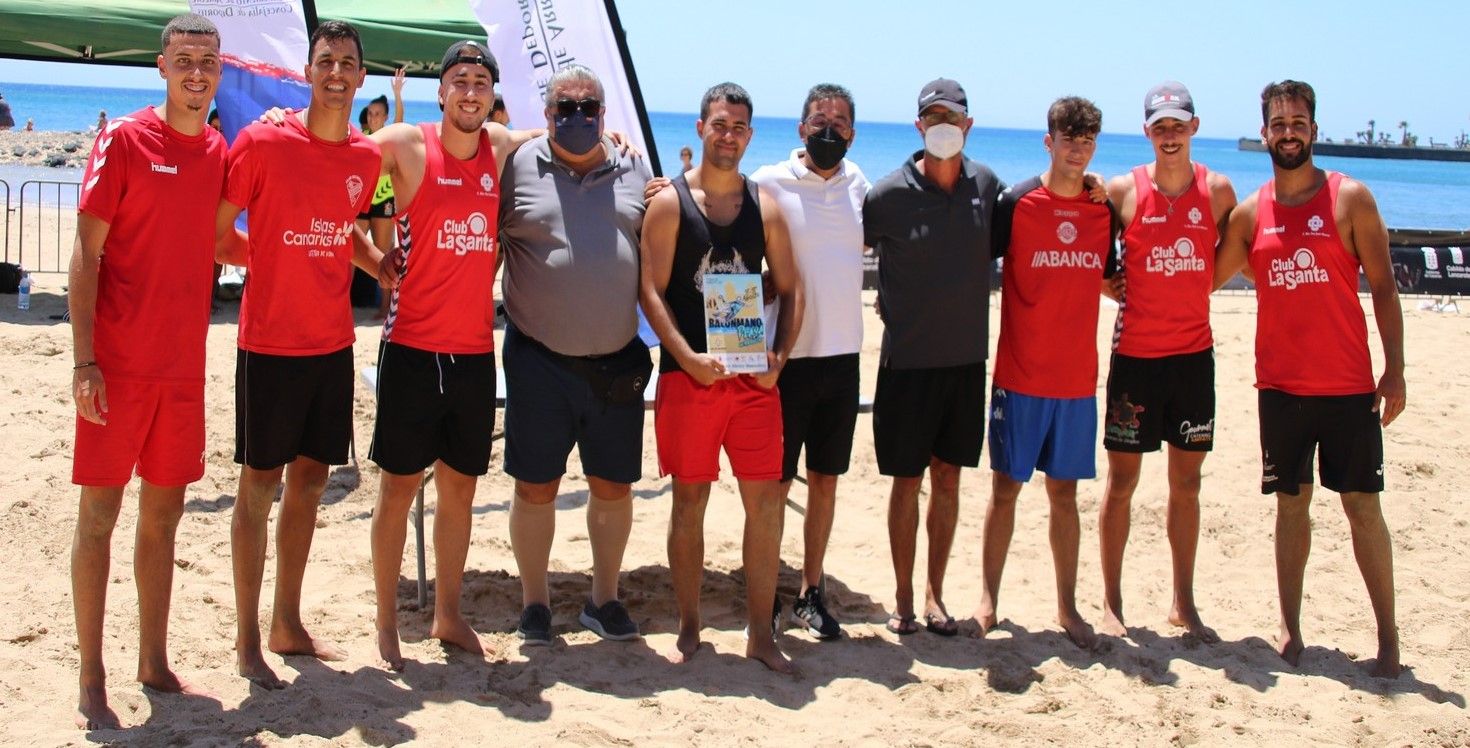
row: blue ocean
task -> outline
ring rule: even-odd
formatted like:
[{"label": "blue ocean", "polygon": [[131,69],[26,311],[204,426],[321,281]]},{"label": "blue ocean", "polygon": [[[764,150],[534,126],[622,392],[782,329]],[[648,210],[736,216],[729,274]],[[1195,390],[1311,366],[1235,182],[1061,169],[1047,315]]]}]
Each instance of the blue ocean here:
[{"label": "blue ocean", "polygon": [[[1470,229],[1470,163],[1384,160],[1317,157],[1317,163],[1325,168],[1342,171],[1366,183],[1372,190],[1388,225],[1399,228]],[[83,130],[96,123],[99,109],[116,116],[158,101],[161,90],[56,86],[0,82],[0,91],[10,103],[19,124],[32,117],[38,130]],[[970,157],[987,164],[1007,182],[1016,182],[1041,172],[1048,163],[1040,131],[975,127],[965,150]],[[922,146],[912,123],[860,122],[850,156],[873,182],[881,178]],[[1238,151],[1235,140],[1195,138],[1192,157],[1231,178],[1241,198],[1271,178],[1270,161],[1265,154]],[[757,116],[755,122],[756,133],[743,161],[747,171],[786,158],[797,143],[795,118]],[[1105,175],[1117,175],[1153,158],[1148,141],[1141,135],[1103,133],[1091,169]],[[666,173],[677,167],[680,146],[697,146],[694,113],[653,112],[650,117],[657,152]],[[76,179],[75,170],[0,168],[0,177],[15,186],[25,179]],[[405,118],[410,122],[438,120],[440,115],[435,102],[407,100]],[[359,108],[380,91],[370,91],[358,103]]]}]

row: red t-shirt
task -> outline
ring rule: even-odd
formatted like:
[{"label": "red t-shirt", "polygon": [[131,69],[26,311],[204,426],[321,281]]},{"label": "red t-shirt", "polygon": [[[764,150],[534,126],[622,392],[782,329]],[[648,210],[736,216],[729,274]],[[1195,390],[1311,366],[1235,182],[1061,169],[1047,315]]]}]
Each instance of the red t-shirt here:
[{"label": "red t-shirt", "polygon": [[214,217],[223,186],[227,149],[223,136],[208,126],[198,136],[187,136],[169,127],[150,107],[110,121],[98,136],[84,174],[78,209],[110,224],[99,271],[93,351],[106,378],[154,381],[203,381],[213,279]]},{"label": "red t-shirt", "polygon": [[1192,187],[1172,202],[1156,190],[1143,165],[1134,169],[1136,207],[1133,220],[1123,233],[1122,266],[1127,283],[1124,300],[1118,311],[1115,351],[1132,357],[1153,358],[1204,351],[1213,345],[1209,316],[1218,228],[1211,207],[1206,167],[1193,163],[1194,177]]},{"label": "red t-shirt", "polygon": [[1101,279],[1112,272],[1113,217],[1108,203],[1094,203],[1086,192],[1071,198],[1056,196],[1035,177],[1005,191],[997,204],[994,250],[1004,258],[1002,286],[1001,321],[993,383],[1000,388],[1034,397],[1075,398],[1096,395],[1098,366],[1097,331]]},{"label": "red t-shirt", "polygon": [[334,352],[353,344],[354,324],[350,303],[353,246],[350,233],[357,215],[368,209],[382,164],[378,146],[353,128],[345,141],[331,142],[317,138],[293,115],[282,126],[254,124],[241,131],[230,151],[225,200],[248,211],[249,237],[248,277],[240,314],[239,348],[271,355],[306,356]]},{"label": "red t-shirt", "polygon": [[1375,391],[1365,317],[1358,295],[1360,261],[1346,250],[1335,222],[1335,206],[1343,174],[1329,172],[1324,186],[1307,203],[1287,207],[1275,201],[1274,180],[1260,188],[1255,231],[1248,260],[1255,275],[1258,306],[1256,341],[1257,387],[1310,396],[1362,394]]},{"label": "red t-shirt", "polygon": [[398,212],[399,241],[405,252],[405,265],[383,329],[384,340],[432,352],[476,354],[494,351],[493,330],[494,317],[493,286],[496,265],[498,214],[500,198],[496,160],[487,134],[482,129],[476,157],[460,161],[444,150],[432,122],[420,125],[424,135],[426,160],[423,180],[411,203]]}]

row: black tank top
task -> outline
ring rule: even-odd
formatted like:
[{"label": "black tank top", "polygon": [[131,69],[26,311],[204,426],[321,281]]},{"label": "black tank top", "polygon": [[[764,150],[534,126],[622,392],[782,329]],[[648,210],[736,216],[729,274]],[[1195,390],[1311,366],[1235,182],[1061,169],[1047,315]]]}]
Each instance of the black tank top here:
[{"label": "black tank top", "polygon": [[[731,224],[722,226],[709,221],[692,198],[686,177],[681,175],[672,181],[680,200],[680,219],[671,275],[664,295],[679,331],[695,352],[706,352],[703,285],[704,273],[762,273],[765,242],[757,185],[744,179],[744,196],[737,217]],[[660,353],[660,372],[680,371],[680,366],[665,346]]]}]

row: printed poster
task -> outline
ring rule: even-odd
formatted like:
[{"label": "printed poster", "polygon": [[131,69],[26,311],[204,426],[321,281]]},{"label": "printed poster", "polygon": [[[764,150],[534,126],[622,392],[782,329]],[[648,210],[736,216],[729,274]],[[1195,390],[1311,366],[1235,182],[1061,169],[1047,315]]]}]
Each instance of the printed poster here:
[{"label": "printed poster", "polygon": [[719,359],[730,373],[764,373],[768,368],[766,323],[762,314],[764,308],[761,276],[757,274],[721,274],[707,273],[703,276],[704,286],[706,337],[706,351]]}]

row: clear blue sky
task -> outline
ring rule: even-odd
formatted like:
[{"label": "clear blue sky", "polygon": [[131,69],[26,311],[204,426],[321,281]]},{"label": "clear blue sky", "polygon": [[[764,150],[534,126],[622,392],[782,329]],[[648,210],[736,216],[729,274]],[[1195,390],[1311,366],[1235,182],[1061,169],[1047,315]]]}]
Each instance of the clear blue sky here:
[{"label": "clear blue sky", "polygon": [[[740,2],[624,0],[618,4],[648,108],[660,111],[694,111],[705,87],[728,78],[751,91],[758,115],[796,116],[807,87],[822,80],[844,84],[854,91],[860,120],[910,121],[919,86],[938,75],[955,78],[966,87],[978,125],[1042,129],[1045,108],[1055,97],[1072,93],[1094,99],[1104,111],[1104,130],[1135,133],[1141,125],[1143,93],[1153,84],[1169,78],[1182,80],[1194,93],[1204,136],[1225,138],[1254,134],[1259,128],[1258,92],[1267,81],[1297,77],[1318,89],[1318,117],[1324,136],[1341,139],[1365,127],[1369,118],[1392,133],[1403,119],[1422,140],[1447,141],[1470,126],[1470,60],[1465,53],[1470,1],[1341,0],[1324,2],[1249,0],[1159,3],[1053,1],[1048,3],[931,2],[744,0]],[[145,71],[2,60],[0,81],[153,87],[157,76]],[[413,81],[409,98],[433,99],[431,82]]]}]

